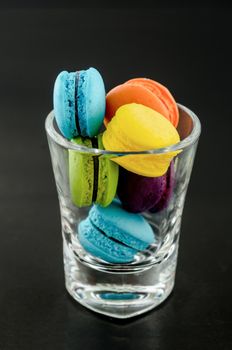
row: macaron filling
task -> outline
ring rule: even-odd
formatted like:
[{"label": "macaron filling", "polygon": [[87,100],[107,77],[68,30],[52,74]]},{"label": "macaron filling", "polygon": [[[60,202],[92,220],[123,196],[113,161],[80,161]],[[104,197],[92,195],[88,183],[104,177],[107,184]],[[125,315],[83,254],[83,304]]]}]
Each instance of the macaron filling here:
[{"label": "macaron filling", "polygon": [[78,83],[79,77],[79,73],[77,70],[75,77],[75,104],[74,102],[75,106],[75,118],[76,128],[79,135],[81,135],[81,130],[79,122],[78,109]]}]

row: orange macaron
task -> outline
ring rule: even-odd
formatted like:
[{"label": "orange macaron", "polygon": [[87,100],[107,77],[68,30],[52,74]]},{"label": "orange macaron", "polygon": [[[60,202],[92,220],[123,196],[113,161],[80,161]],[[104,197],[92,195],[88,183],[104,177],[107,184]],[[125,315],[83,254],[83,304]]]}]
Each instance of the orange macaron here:
[{"label": "orange macaron", "polygon": [[106,97],[106,113],[105,117],[104,122],[106,126],[115,114],[118,108],[125,104],[134,103],[142,104],[153,109],[161,114],[165,117],[176,127],[178,124],[179,118],[179,114],[177,105],[173,97],[168,89],[161,84],[153,80],[145,78],[134,78],[110,90]]}]

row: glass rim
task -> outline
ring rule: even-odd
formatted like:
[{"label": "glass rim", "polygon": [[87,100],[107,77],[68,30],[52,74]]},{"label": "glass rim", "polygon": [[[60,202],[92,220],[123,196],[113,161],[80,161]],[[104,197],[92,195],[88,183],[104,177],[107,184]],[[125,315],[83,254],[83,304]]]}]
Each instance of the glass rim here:
[{"label": "glass rim", "polygon": [[79,145],[70,141],[63,136],[55,129],[53,124],[54,118],[54,111],[52,110],[48,115],[45,121],[45,127],[47,134],[51,137],[54,142],[67,149],[74,150],[85,153],[91,153],[97,155],[115,155],[119,156],[132,155],[157,154],[162,154],[175,151],[181,151],[191,145],[195,143],[198,139],[200,135],[201,131],[201,124],[199,119],[194,112],[193,112],[188,108],[178,103],[178,107],[182,110],[189,115],[193,123],[193,127],[191,133],[185,138],[176,144],[161,148],[157,148],[148,150],[138,151],[116,151],[103,150],[96,148],[87,148],[89,147]]}]

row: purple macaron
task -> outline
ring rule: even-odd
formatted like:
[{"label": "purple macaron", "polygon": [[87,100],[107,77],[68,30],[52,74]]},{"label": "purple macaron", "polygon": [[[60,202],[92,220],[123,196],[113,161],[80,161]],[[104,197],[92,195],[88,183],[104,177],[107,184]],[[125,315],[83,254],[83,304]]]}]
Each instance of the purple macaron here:
[{"label": "purple macaron", "polygon": [[145,177],[128,171],[120,167],[118,189],[117,193],[123,207],[128,211],[135,213],[143,212],[149,210],[152,212],[157,212],[162,210],[166,208],[172,195],[174,182],[174,164],[172,161],[166,174],[160,177]]}]

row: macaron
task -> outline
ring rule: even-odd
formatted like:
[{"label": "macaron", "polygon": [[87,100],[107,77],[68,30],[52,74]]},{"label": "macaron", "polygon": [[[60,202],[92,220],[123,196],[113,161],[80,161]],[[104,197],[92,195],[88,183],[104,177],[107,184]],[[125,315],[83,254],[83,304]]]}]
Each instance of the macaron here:
[{"label": "macaron", "polygon": [[137,213],[143,212],[149,210],[153,212],[157,212],[162,210],[167,207],[173,191],[174,179],[174,164],[172,161],[166,174],[160,177],[146,177],[132,173],[120,167],[119,175],[119,179],[117,193],[120,200],[124,209],[130,212]]},{"label": "macaron", "polygon": [[[74,204],[78,207],[84,207],[89,206],[93,203],[97,203],[104,207],[110,204],[115,196],[118,180],[118,165],[103,155],[99,156],[92,153],[77,151],[73,150],[69,150],[69,178],[71,198]],[[78,137],[70,141],[80,146],[84,146],[90,148],[94,148],[103,149],[102,138],[102,134],[99,134],[98,137],[92,138],[93,139]]]},{"label": "macaron", "polygon": [[[115,115],[109,123],[103,135],[103,143],[106,150],[115,151],[115,153],[136,151],[138,152],[166,147],[176,144],[180,141],[179,135],[176,129],[170,121],[159,113],[150,108],[140,104],[133,103],[120,106]],[[174,151],[157,154],[153,154],[149,153],[145,154],[127,155],[112,157],[112,160],[120,165],[124,168],[139,175],[150,177],[158,177],[165,174],[173,157],[177,155],[180,151]]]},{"label": "macaron", "polygon": [[114,116],[116,112],[119,107],[125,104],[134,103],[142,104],[153,109],[161,114],[166,118],[176,127],[178,124],[179,118],[179,114],[177,105],[174,98],[170,92],[166,87],[159,83],[153,80],[144,78],[135,78],[115,87],[109,91],[106,97],[106,113],[104,121],[106,127],[109,122]]},{"label": "macaron", "polygon": [[69,139],[73,138],[79,135],[84,136],[92,137],[97,135],[102,125],[105,113],[105,89],[103,80],[100,74],[96,69],[92,67],[86,70],[82,70],[75,72],[62,71],[57,77],[55,82],[53,95],[54,111],[56,121],[59,129],[64,136]]},{"label": "macaron", "polygon": [[78,229],[78,234],[80,242],[85,250],[91,254],[110,263],[125,263],[133,261],[135,256],[139,251],[143,251],[151,244],[155,242],[155,238],[153,230],[146,220],[141,215],[130,213],[124,210],[118,200],[114,200],[108,207],[104,208],[98,205],[94,205],[91,209],[88,217],[79,224]]},{"label": "macaron", "polygon": [[155,213],[167,208],[172,197],[173,192],[174,188],[175,181],[174,170],[174,162],[171,162],[170,166],[166,174],[166,187],[162,194],[161,198],[160,199],[156,204],[149,209],[151,213],[152,212]]}]

